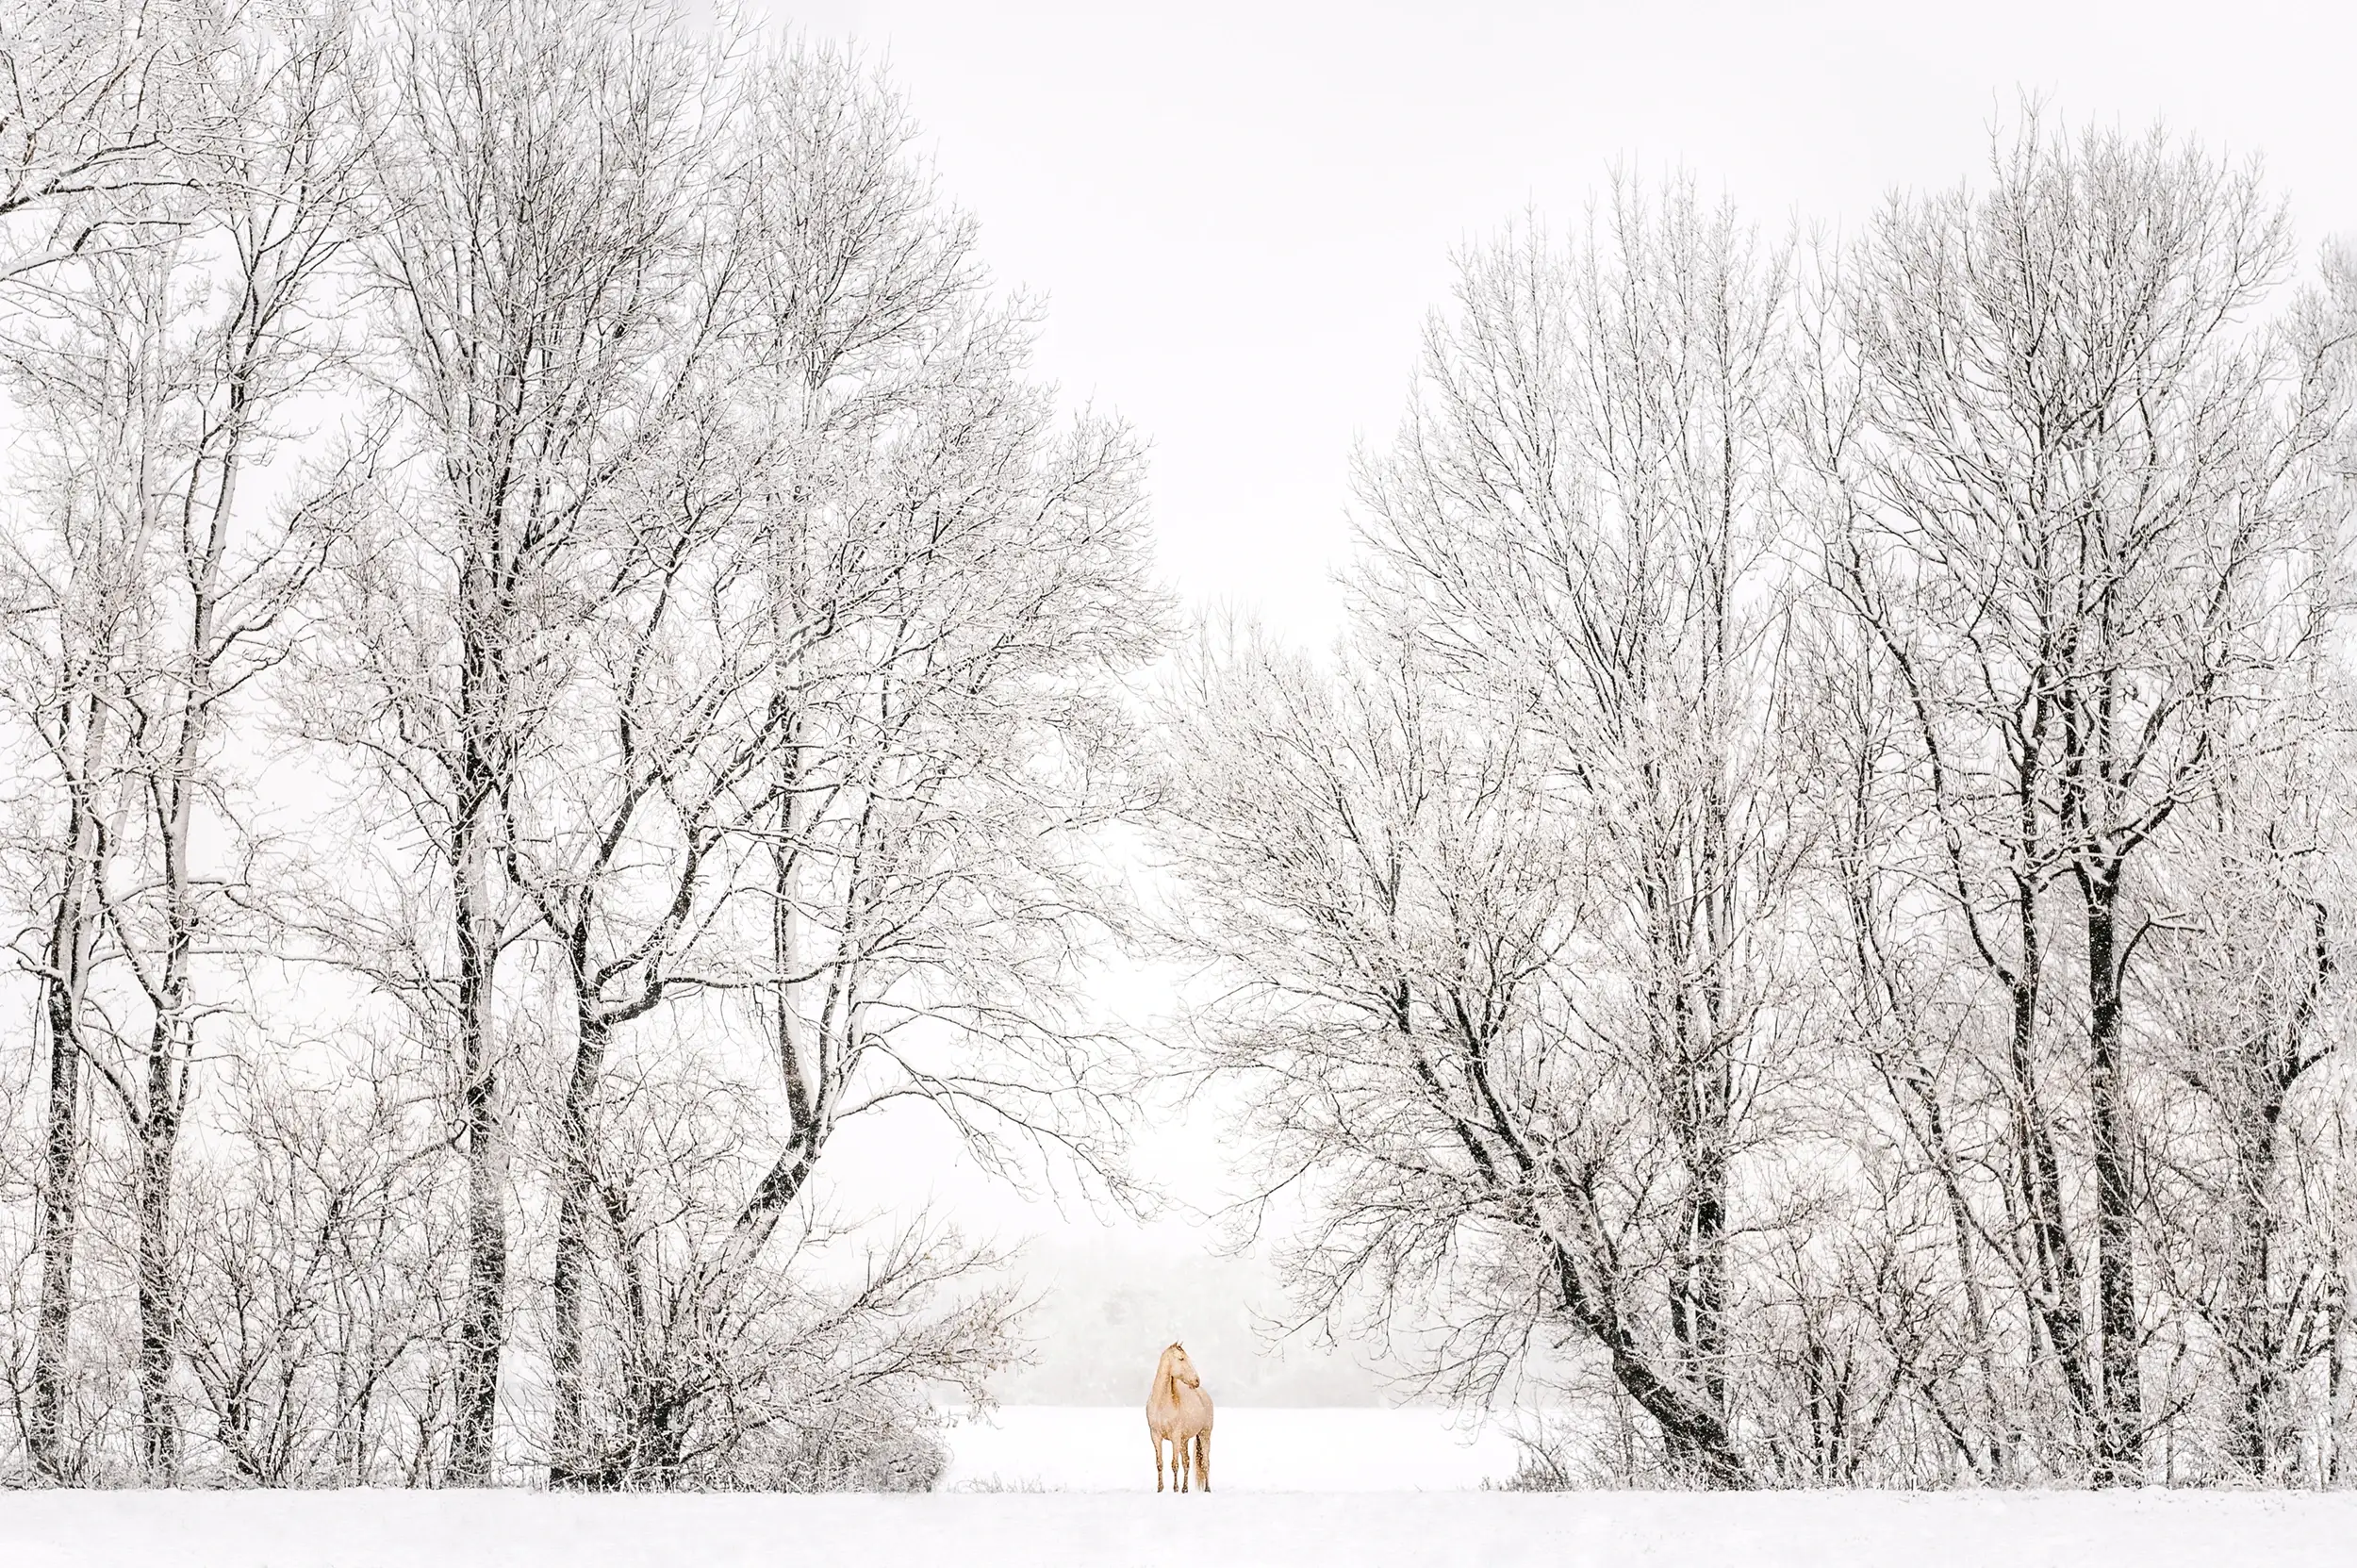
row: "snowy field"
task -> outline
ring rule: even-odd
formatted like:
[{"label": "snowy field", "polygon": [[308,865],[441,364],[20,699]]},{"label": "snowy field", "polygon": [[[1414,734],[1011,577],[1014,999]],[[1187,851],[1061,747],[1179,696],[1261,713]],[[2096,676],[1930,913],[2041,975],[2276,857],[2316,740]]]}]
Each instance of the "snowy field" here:
[{"label": "snowy field", "polygon": [[1221,1568],[1335,1563],[1357,1567],[1544,1563],[1580,1568],[2061,1568],[2357,1564],[2357,1494],[2152,1492],[2131,1494],[1781,1494],[1746,1496],[1635,1493],[1533,1495],[1475,1490],[1513,1468],[1513,1444],[1494,1428],[1469,1435],[1442,1411],[1225,1409],[1218,1414],[1211,1495],[1157,1496],[1139,1410],[1016,1406],[951,1428],[953,1461],[942,1493],[915,1496],[557,1496],[540,1493],[22,1493],[0,1494],[0,1568],[1020,1568],[1068,1563],[1127,1568]]},{"label": "snowy field", "polygon": [[1211,1495],[1155,1495],[1142,1411],[1127,1408],[1012,1407],[950,1428],[953,1460],[941,1493],[916,1496],[558,1496],[534,1492],[28,1493],[0,1494],[0,1568],[1010,1568],[1062,1564],[1189,1568],[1337,1563],[1359,1567],[1541,1563],[1591,1568],[2045,1568],[2357,1564],[2357,1494],[1777,1494],[1744,1497],[1640,1493],[1529,1495],[1476,1490],[1514,1468],[1514,1445],[1494,1427],[1470,1433],[1439,1410],[1229,1408],[1217,1418]]},{"label": "snowy field", "polygon": [[[1343,1408],[1301,1409],[1227,1407],[1216,1411],[1211,1459],[1214,1492],[1363,1492],[1466,1490],[1511,1475],[1518,1456],[1510,1440],[1494,1427],[1471,1433],[1445,1410]],[[1154,1491],[1154,1465],[1142,1408],[1017,1406],[957,1423],[948,1432],[953,1459],[943,1486],[949,1490]]]},{"label": "snowy field", "polygon": [[1472,1493],[1164,1495],[1116,1494],[557,1497],[542,1493],[23,1493],[0,1496],[0,1562],[11,1568],[1010,1568],[1071,1563],[1139,1568],[1223,1568],[1335,1563],[1350,1568],[1545,1563],[1566,1568],[2102,1568],[2114,1564],[2151,1568],[2342,1568],[2357,1560],[2357,1495],[2238,1494],[1783,1494],[1750,1496],[1629,1493],[1541,1495]]}]

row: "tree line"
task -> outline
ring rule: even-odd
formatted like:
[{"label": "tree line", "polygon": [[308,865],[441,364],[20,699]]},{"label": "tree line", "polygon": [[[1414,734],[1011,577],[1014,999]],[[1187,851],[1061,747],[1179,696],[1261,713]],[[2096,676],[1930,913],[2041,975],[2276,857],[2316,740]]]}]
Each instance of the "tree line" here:
[{"label": "tree line", "polygon": [[2062,133],[2031,107],[1970,183],[1891,197],[1849,239],[1774,246],[1686,182],[1616,185],[1569,239],[1531,222],[1462,256],[1455,302],[1433,318],[1399,437],[1360,461],[1351,631],[1333,660],[1310,661],[1247,627],[1217,627],[1181,659],[1169,839],[1191,895],[1173,933],[1229,984],[1199,1022],[1208,1068],[1252,1079],[1258,1206],[1303,1217],[1291,1272],[1307,1310],[1388,1335],[1460,1398],[1554,1394],[1573,1413],[1535,1442],[1541,1477],[1656,1477],[1706,1484],[2118,1484],[2151,1479],[2338,1483],[2349,1477],[2352,1221],[2347,988],[2351,791],[2345,625],[2352,276],[2337,253],[2300,289],[2286,219],[2254,173],[2162,134]]},{"label": "tree line", "polygon": [[1110,1055],[1087,1031],[1075,980],[1106,904],[1090,834],[1133,803],[1117,679],[1156,645],[1136,439],[1115,421],[1064,415],[1026,366],[1033,310],[993,288],[967,217],[939,196],[889,87],[841,51],[702,28],[663,5],[449,0],[387,22],[295,4],[155,7],[53,0],[9,25],[5,372],[15,429],[7,549],[8,884],[29,1050],[13,1053],[6,1166],[8,1405],[24,1464],[49,1480],[471,1484],[530,1473],[582,1486],[884,1484],[915,1466],[935,1389],[981,1390],[1013,1352],[1016,1296],[992,1255],[929,1213],[864,1226],[808,1186],[836,1130],[904,1106],[931,1110],[992,1169],[1057,1159],[1116,1179]]},{"label": "tree line", "polygon": [[[1393,442],[1360,457],[1346,635],[1314,657],[1232,618],[1182,635],[1152,569],[1142,440],[1116,420],[1066,408],[1029,364],[1035,307],[994,283],[890,84],[856,56],[633,0],[434,0],[393,20],[301,0],[41,0],[0,26],[0,380],[8,429],[0,575],[0,884],[13,960],[0,1093],[0,1330],[11,1467],[48,1483],[835,1487],[931,1484],[931,1404],[1020,1355],[1023,1296],[999,1255],[932,1213],[862,1215],[814,1173],[846,1125],[931,1121],[990,1176],[1140,1201],[1124,1133],[1172,1079],[1235,1086],[1240,1220],[1277,1228],[1299,1316],[1381,1348],[1422,1387],[1552,1411],[1540,1449],[1556,1477],[1719,1485],[2345,1482],[2352,1431],[2346,875],[2350,864],[2344,569],[2357,278],[2334,253],[2303,283],[2285,212],[2252,172],[2165,134],[2067,133],[2028,110],[1966,184],[1892,197],[1854,236],[1774,242],[1684,181],[1615,183],[1568,239],[1532,219],[1463,254]],[[1180,966],[1185,1014],[1149,1040],[1105,1023],[1092,980],[1123,949]]]}]

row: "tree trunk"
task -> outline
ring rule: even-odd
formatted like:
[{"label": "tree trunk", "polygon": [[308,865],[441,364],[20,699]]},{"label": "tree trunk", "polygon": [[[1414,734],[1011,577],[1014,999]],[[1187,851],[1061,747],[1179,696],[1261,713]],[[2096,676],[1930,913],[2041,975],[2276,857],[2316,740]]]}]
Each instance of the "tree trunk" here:
[{"label": "tree trunk", "polygon": [[2352,1393],[2357,1393],[2357,1379],[2349,1376],[2349,1363],[2352,1348],[2351,1291],[2348,1256],[2337,1244],[2331,1261],[2334,1278],[2331,1292],[2331,1320],[2328,1349],[2325,1438],[2330,1456],[2319,1467],[2325,1484],[2336,1488],[2348,1483],[2351,1471],[2347,1460],[2351,1444]]},{"label": "tree trunk", "polygon": [[486,655],[479,625],[470,624],[461,722],[466,725],[459,817],[453,842],[456,898],[460,1107],[468,1180],[468,1261],[459,1334],[449,1480],[455,1485],[483,1485],[490,1481],[505,1321],[507,1260],[492,1013],[498,938],[490,910],[488,817],[494,779],[478,727],[486,723]]},{"label": "tree trunk", "polygon": [[179,1449],[177,1417],[172,1404],[170,1386],[174,1359],[174,1318],[176,1296],[171,1248],[170,1213],[179,1109],[169,1086],[157,1081],[170,1076],[163,1063],[151,1062],[151,1103],[139,1130],[140,1162],[137,1298],[140,1321],[140,1457],[150,1484],[169,1486],[175,1480]]},{"label": "tree trunk", "polygon": [[81,1064],[77,1034],[78,960],[85,948],[76,908],[77,867],[69,868],[69,891],[61,900],[51,948],[52,966],[62,964],[44,982],[44,1008],[49,1044],[48,1098],[43,1156],[43,1180],[37,1217],[37,1247],[41,1261],[41,1285],[37,1310],[32,1395],[25,1424],[28,1453],[39,1474],[55,1482],[72,1479],[62,1443],[62,1416],[68,1373],[83,1147]]},{"label": "tree trunk", "polygon": [[[2031,1237],[2032,1260],[2026,1274],[2030,1311],[2045,1334],[2073,1407],[2084,1422],[2100,1420],[2101,1398],[2087,1361],[2089,1347],[2083,1306],[2083,1272],[2066,1223],[2059,1156],[2036,1073],[2036,1049],[2043,957],[2035,888],[2019,880],[2014,895],[2021,958],[2009,984],[2008,1093],[2019,1191]],[[2032,806],[2025,787],[2023,816],[2027,834]]]},{"label": "tree trunk", "polygon": [[790,1126],[786,1144],[739,1213],[730,1243],[732,1261],[740,1265],[757,1256],[807,1180],[828,1135],[834,1097],[824,1016],[815,1030],[807,1029],[796,1007],[797,981],[803,965],[799,924],[795,903],[795,871],[800,844],[799,724],[791,720],[780,726],[782,736],[776,834],[770,848],[772,1019]]},{"label": "tree trunk", "polygon": [[2123,1012],[2117,935],[2118,869],[2082,875],[2089,991],[2089,1072],[2097,1211],[2095,1259],[2101,1337],[2100,1422],[2094,1478],[2099,1485],[2134,1484],[2142,1478],[2143,1419],[2139,1366],[2139,1326],[2134,1270],[2134,1220],[2133,1178],[2134,1142],[2121,1054]]},{"label": "tree trunk", "polygon": [[1721,1414],[1694,1394],[1660,1375],[1634,1341],[1605,1291],[1588,1288],[1569,1249],[1558,1239],[1549,1237],[1557,1280],[1566,1310],[1607,1351],[1616,1382],[1657,1424],[1673,1467],[1721,1489],[1745,1489],[1754,1484],[1749,1469]]},{"label": "tree trunk", "polygon": [[2234,1166],[2227,1199],[2231,1238],[2224,1321],[2217,1325],[2233,1396],[2228,1411],[2227,1455],[2248,1479],[2264,1484],[2272,1477],[2283,1438],[2281,1333],[2268,1287],[2273,1274],[2274,1225],[2267,1199],[2275,1129],[2283,1105],[2271,1083],[2262,1083],[2258,1105],[2236,1104],[2227,1107]]},{"label": "tree trunk", "polygon": [[814,1168],[824,1136],[816,1127],[797,1130],[741,1210],[732,1237],[731,1253],[737,1263],[749,1263],[765,1246],[786,1208],[790,1207]]},{"label": "tree trunk", "polygon": [[41,1275],[36,1318],[32,1395],[25,1421],[28,1455],[38,1472],[50,1480],[70,1480],[74,1467],[65,1450],[62,1427],[69,1371],[84,1144],[80,1011],[95,932],[91,880],[102,842],[92,782],[103,745],[106,709],[88,692],[69,696],[68,708],[82,707],[84,726],[80,777],[68,784],[72,817],[58,900],[47,948],[42,1006],[50,1048],[41,1199],[35,1227]]},{"label": "tree trunk", "polygon": [[[1996,1386],[1991,1319],[1974,1245],[1975,1226],[1937,1092],[1927,1083],[1920,1091],[1924,1122],[1924,1141],[1940,1180],[1956,1257],[1983,1419],[1990,1425],[1981,1435],[1984,1446],[1977,1455],[1966,1441],[1958,1445],[1984,1480],[2002,1483],[2010,1479],[2011,1447],[2003,1429],[2003,1405]],[[1960,1426],[1958,1436],[1970,1440],[1970,1424]]]},{"label": "tree trunk", "polygon": [[[1723,1156],[1708,1148],[1689,1175],[1690,1189],[1686,1199],[1686,1246],[1689,1268],[1672,1315],[1685,1351],[1689,1377],[1713,1410],[1725,1414],[1725,1314],[1728,1287],[1728,1175]],[[1710,1129],[1703,1136],[1715,1141],[1723,1138],[1723,1129]]]},{"label": "tree trunk", "polygon": [[212,717],[216,609],[233,524],[257,338],[252,274],[239,319],[243,346],[231,369],[205,553],[192,565],[186,664],[160,822],[166,937],[146,1066],[146,1103],[139,1114],[140,1164],[138,1298],[140,1331],[141,1457],[151,1483],[169,1486],[176,1477],[179,1441],[170,1391],[174,1356],[177,1293],[170,1233],[173,1175],[194,1045],[194,954],[201,917],[191,867],[199,768]]},{"label": "tree trunk", "polygon": [[589,1266],[588,1245],[594,1154],[589,1118],[607,1046],[606,1026],[593,1004],[585,996],[578,1008],[576,1054],[567,1091],[561,1126],[563,1164],[552,1271],[551,1362],[554,1392],[550,1469],[551,1487],[586,1484],[592,1458],[586,1451],[585,1392],[584,1378],[584,1322]]}]

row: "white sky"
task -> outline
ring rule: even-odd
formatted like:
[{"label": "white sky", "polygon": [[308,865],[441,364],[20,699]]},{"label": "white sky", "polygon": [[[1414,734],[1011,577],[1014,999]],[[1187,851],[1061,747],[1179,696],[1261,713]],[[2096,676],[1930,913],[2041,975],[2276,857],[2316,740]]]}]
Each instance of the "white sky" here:
[{"label": "white sky", "polygon": [[1122,412],[1154,442],[1153,493],[1164,570],[1188,593],[1258,607],[1278,627],[1321,639],[1336,619],[1329,574],[1343,552],[1348,456],[1355,439],[1388,440],[1414,362],[1420,321],[1447,293],[1451,250],[1528,207],[1567,225],[1618,160],[1649,175],[1680,163],[1774,233],[1797,219],[1854,224],[1893,188],[1948,186],[1979,167],[1989,124],[2033,91],[2073,125],[2097,117],[2140,130],[2156,117],[2236,155],[2261,153],[2310,253],[2325,235],[2357,229],[2357,12],[2344,3],[2022,3],[1562,4],[1049,3],[1044,0],[746,0],[755,11],[868,45],[908,94],[950,195],[981,217],[983,251],[1001,277],[1048,297],[1041,364],[1073,395]]},{"label": "white sky", "polygon": [[[1249,606],[1292,636],[1322,640],[1335,626],[1352,445],[1388,440],[1414,365],[1422,319],[1447,295],[1452,250],[1528,209],[1566,227],[1618,163],[1649,177],[1681,165],[1776,235],[1808,221],[1853,227],[1891,190],[1950,186],[1983,166],[1989,129],[2032,92],[2073,127],[2095,118],[2141,131],[2156,117],[2235,156],[2260,154],[2310,256],[2327,235],[2357,232],[2357,27],[2334,4],[1237,4],[1214,0],[1182,6],[994,0],[744,0],[755,13],[863,42],[906,91],[948,194],[981,218],[983,252],[1002,280],[1047,296],[1041,366],[1073,399],[1121,411],[1153,442],[1152,493],[1163,571],[1193,599]],[[916,1133],[839,1149],[852,1186],[936,1193],[986,1230],[1058,1229],[1052,1212],[975,1190],[948,1151]],[[1171,1129],[1155,1154],[1206,1202],[1220,1162],[1211,1127]],[[1109,1247],[1193,1250],[1210,1240],[1173,1223]],[[1170,1330],[1183,1331],[1192,1308],[1176,1302]]]}]

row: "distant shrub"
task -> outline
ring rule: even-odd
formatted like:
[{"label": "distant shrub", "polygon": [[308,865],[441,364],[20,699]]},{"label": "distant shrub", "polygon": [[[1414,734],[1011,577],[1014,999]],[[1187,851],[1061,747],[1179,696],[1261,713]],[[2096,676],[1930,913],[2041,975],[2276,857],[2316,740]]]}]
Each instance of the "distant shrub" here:
[{"label": "distant shrub", "polygon": [[743,1438],[724,1455],[678,1482],[683,1489],[807,1492],[920,1493],[938,1489],[951,1458],[946,1444],[914,1412],[867,1409],[856,1411],[856,1418],[802,1426],[783,1426]]},{"label": "distant shrub", "polygon": [[1008,1477],[993,1475],[976,1477],[959,1484],[954,1491],[980,1494],[1043,1494],[1064,1489],[1048,1486],[1034,1476]]},{"label": "distant shrub", "polygon": [[1483,1490],[1521,1492],[1561,1492],[1627,1485],[1635,1478],[1632,1466],[1609,1440],[1609,1435],[1560,1410],[1548,1411],[1521,1411],[1504,1429],[1517,1450],[1517,1465],[1509,1476],[1484,1481]]},{"label": "distant shrub", "polygon": [[1516,1469],[1504,1479],[1483,1481],[1483,1489],[1511,1492],[1561,1492],[1580,1489],[1580,1481],[1574,1465],[1559,1444],[1519,1432],[1512,1434],[1519,1449]]}]

